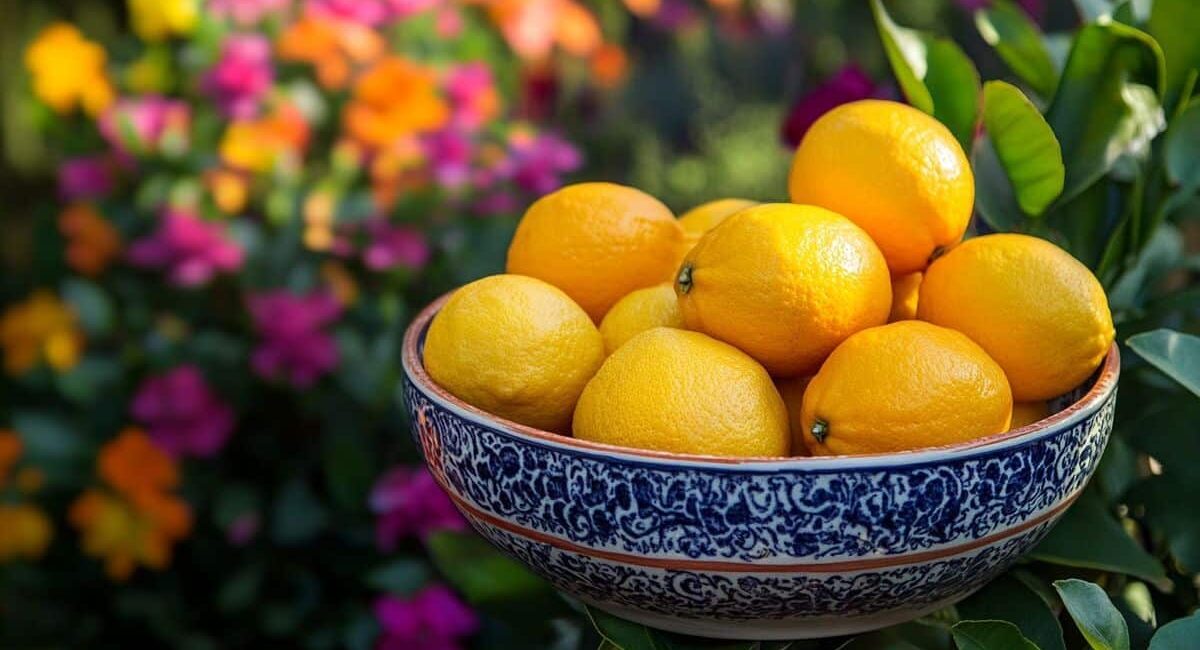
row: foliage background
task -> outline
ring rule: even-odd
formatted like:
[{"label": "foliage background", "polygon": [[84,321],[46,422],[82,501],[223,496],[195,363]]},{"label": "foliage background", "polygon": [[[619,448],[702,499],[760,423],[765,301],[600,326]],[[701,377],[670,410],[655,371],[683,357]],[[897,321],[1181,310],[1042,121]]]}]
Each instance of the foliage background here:
[{"label": "foliage background", "polygon": [[[309,389],[260,380],[244,368],[255,339],[237,292],[252,293],[261,278],[224,290],[184,291],[155,274],[114,272],[89,281],[64,263],[55,174],[64,157],[96,149],[96,135],[78,122],[58,122],[32,97],[22,52],[42,27],[56,19],[71,20],[115,57],[133,58],[129,3],[0,1],[0,187],[4,200],[0,296],[7,311],[39,288],[51,288],[77,312],[89,346],[77,368],[66,373],[44,367],[0,379],[0,428],[14,429],[25,447],[16,467],[37,470],[4,485],[1,502],[46,512],[54,535],[39,554],[0,559],[0,647],[158,646],[169,647],[360,647],[417,641],[391,632],[383,598],[420,620],[428,647],[753,647],[661,635],[568,603],[464,531],[445,512],[387,511],[371,504],[389,472],[419,462],[393,389],[397,360],[388,347],[413,311],[448,288],[502,269],[503,251],[529,193],[518,194],[515,206],[483,218],[454,213],[434,223],[405,216],[428,206],[418,191],[392,218],[425,229],[432,250],[428,261],[383,274],[348,264],[362,297],[332,328],[340,354],[338,369]],[[852,1],[665,3],[678,17],[638,16],[621,2],[602,0],[585,5],[630,63],[619,84],[599,85],[587,62],[565,55],[537,74],[504,47],[489,50],[485,59],[503,86],[506,117],[557,131],[583,153],[582,166],[565,179],[608,179],[643,187],[679,211],[721,195],[782,200],[789,149],[779,134],[789,116],[831,93],[828,82],[854,64],[874,94],[912,100],[913,88],[895,82],[906,62],[887,59],[869,3]],[[1024,3],[1043,32],[1053,76],[1068,79],[1070,35],[1102,15],[1144,27],[1161,40],[1172,85],[1137,107],[1131,99],[1106,117],[1099,85],[1080,96],[1076,113],[1053,112],[1055,82],[1013,73],[1013,61],[1038,54],[1020,32],[1002,32],[1009,51],[985,43],[973,13],[983,1],[895,0],[885,4],[896,23],[955,41],[986,79],[1006,79],[1021,86],[1058,136],[1069,196],[1024,194],[1012,170],[1054,175],[1046,156],[1013,162],[988,128],[999,158],[980,165],[981,138],[973,145],[981,186],[979,230],[1026,230],[1057,240],[1099,272],[1109,290],[1121,340],[1162,327],[1195,332],[1200,290],[1194,284],[1200,238],[1193,195],[1200,182],[1200,143],[1185,70],[1200,64],[1175,25],[1200,25],[1182,2],[1156,1],[1181,13],[1153,28],[1145,23],[1152,3],[1054,0]],[[797,648],[1012,648],[1030,640],[1043,649],[1087,647],[1184,648],[1195,638],[1200,556],[1199,474],[1200,345],[1184,335],[1160,333],[1139,340],[1148,364],[1126,347],[1116,434],[1093,485],[1049,539],[1022,565],[958,607],[921,621],[857,638],[793,644]],[[188,534],[176,543],[169,565],[114,582],[99,560],[81,551],[81,529],[68,514],[79,494],[97,486],[96,460],[132,419],[129,404],[147,380],[183,363],[194,363],[238,416],[230,441],[216,457],[184,459],[177,495],[194,517]],[[1093,77],[1154,88],[1144,46],[1095,34]],[[316,261],[290,252],[265,284],[298,289],[292,270],[313,277]],[[376,542],[377,529],[390,514],[415,529],[393,548]],[[978,95],[978,88],[962,85],[926,88],[941,107]],[[285,227],[263,236],[283,249],[304,250]],[[421,597],[438,584],[453,587],[452,603]],[[474,624],[453,626],[458,600],[467,603]],[[401,475],[401,493],[423,495],[409,474]],[[958,623],[973,620],[1010,621],[1025,639],[1003,624]],[[1090,126],[1074,141],[1067,132],[1073,123]],[[1153,634],[1176,619],[1184,626]],[[305,218],[298,206],[284,220]],[[1124,630],[1108,636],[1080,630]]]}]

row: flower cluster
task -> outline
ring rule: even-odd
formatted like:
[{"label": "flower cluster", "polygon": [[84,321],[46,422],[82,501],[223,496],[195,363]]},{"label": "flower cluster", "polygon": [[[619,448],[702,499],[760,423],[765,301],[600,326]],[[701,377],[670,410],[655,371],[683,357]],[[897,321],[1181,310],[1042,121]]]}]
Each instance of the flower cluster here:
[{"label": "flower cluster", "polygon": [[[53,536],[53,528],[47,515],[35,504],[19,499],[14,502],[0,502],[0,565],[19,559],[31,560],[39,558],[43,555]],[[0,430],[0,493],[14,489],[22,498],[39,490],[43,481],[39,471],[29,466],[14,472],[22,454],[23,444],[17,433],[9,430]]]}]

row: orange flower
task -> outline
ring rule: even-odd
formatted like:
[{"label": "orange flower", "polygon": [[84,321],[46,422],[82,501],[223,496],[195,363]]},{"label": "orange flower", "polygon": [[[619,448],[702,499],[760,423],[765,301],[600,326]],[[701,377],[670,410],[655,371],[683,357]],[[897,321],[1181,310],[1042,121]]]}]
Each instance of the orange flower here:
[{"label": "orange flower", "polygon": [[661,0],[624,0],[625,7],[632,13],[640,17],[649,17],[657,14],[661,6]]},{"label": "orange flower", "polygon": [[95,276],[103,272],[119,254],[121,249],[121,240],[119,234],[112,224],[90,205],[85,203],[74,203],[67,206],[59,218],[59,229],[67,240],[66,259],[71,268],[84,275]]},{"label": "orange flower", "polygon": [[32,78],[33,92],[39,99],[59,114],[67,114],[80,105],[90,116],[97,116],[110,106],[115,98],[115,92],[106,74],[107,54],[101,46],[86,39],[78,29],[68,23],[55,23],[41,31],[25,52],[25,65]]},{"label": "orange flower", "polygon": [[556,44],[574,56],[587,56],[600,46],[602,41],[599,23],[590,11],[574,0],[488,0],[486,4],[490,18],[499,28],[512,49],[523,59],[534,61],[546,58]]},{"label": "orange flower", "polygon": [[88,489],[72,504],[68,516],[71,523],[82,531],[82,548],[86,554],[104,559],[106,571],[113,580],[126,581],[138,564],[154,570],[161,570],[169,564],[173,544],[187,536],[192,526],[192,514],[186,503],[168,494],[159,495],[150,508],[141,508],[113,494],[97,489]]},{"label": "orange flower", "polygon": [[303,114],[293,105],[284,103],[279,105],[268,115],[252,120],[235,121],[227,128],[219,146],[219,154],[224,163],[235,169],[260,173],[268,171],[281,161],[289,159],[297,165],[309,141],[309,126]]},{"label": "orange flower", "polygon": [[248,199],[249,187],[248,179],[241,173],[227,169],[215,169],[208,172],[204,175],[205,184],[209,190],[217,207],[226,215],[237,215],[244,210]]},{"label": "orange flower", "polygon": [[156,446],[143,431],[135,427],[128,427],[118,437],[104,446],[98,455],[97,468],[99,476],[121,494],[141,506],[143,502],[150,501],[161,494],[178,486],[180,479],[176,462]]},{"label": "orange flower", "polygon": [[408,136],[437,129],[446,123],[449,117],[449,106],[438,93],[434,71],[404,58],[392,56],[382,59],[363,75],[355,84],[353,101],[346,107],[344,116],[345,128],[352,137],[367,145],[377,148],[386,147]]},{"label": "orange flower", "polygon": [[53,535],[53,529],[49,518],[38,508],[31,504],[20,503],[8,505],[0,504],[0,563],[4,563],[20,558],[28,560],[37,559],[43,555]]},{"label": "orange flower", "polygon": [[16,432],[6,429],[0,429],[0,487],[6,482],[8,473],[18,460],[23,450],[23,444]]},{"label": "orange flower", "polygon": [[281,34],[276,44],[276,50],[281,60],[311,64],[315,69],[318,83],[328,90],[341,90],[349,82],[354,64],[361,64],[374,60],[384,53],[386,45],[381,35],[367,26],[353,22],[308,16],[293,23]]},{"label": "orange flower", "polygon": [[56,370],[64,370],[75,366],[83,351],[83,337],[78,327],[75,312],[53,294],[45,290],[37,290],[27,301],[10,306],[0,319],[0,347],[4,348],[5,366],[8,374],[17,375],[27,372],[43,360]]},{"label": "orange flower", "polygon": [[602,87],[609,88],[615,87],[622,83],[626,77],[629,65],[627,56],[620,46],[613,44],[604,44],[593,54],[590,63],[592,74],[597,83]]}]

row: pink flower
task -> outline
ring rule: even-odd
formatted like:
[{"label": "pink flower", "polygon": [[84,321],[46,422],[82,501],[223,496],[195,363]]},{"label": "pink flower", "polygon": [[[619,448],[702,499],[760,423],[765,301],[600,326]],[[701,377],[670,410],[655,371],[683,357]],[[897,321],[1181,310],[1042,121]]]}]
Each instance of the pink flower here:
[{"label": "pink flower", "polygon": [[415,536],[423,538],[433,532],[442,530],[461,531],[466,530],[466,522],[456,509],[450,499],[425,468],[396,467],[379,479],[370,496],[370,507],[379,517],[376,529],[376,544],[384,552],[392,551],[401,539]]},{"label": "pink flower", "polygon": [[306,389],[338,365],[339,357],[336,341],[324,330],[341,316],[342,306],[332,294],[322,291],[317,291],[304,295],[297,295],[284,290],[279,290],[250,296],[248,307],[261,340],[251,357],[252,366],[259,375],[268,379],[286,378],[296,386]]},{"label": "pink flower", "polygon": [[461,189],[470,180],[472,156],[474,148],[471,139],[463,133],[453,129],[447,129],[430,135],[422,140],[422,147],[429,162],[434,180],[442,187],[452,190]]},{"label": "pink flower", "polygon": [[71,159],[63,162],[58,168],[58,189],[60,197],[65,201],[92,198],[103,198],[111,192],[115,183],[111,161],[105,156],[90,156]]},{"label": "pink flower", "polygon": [[402,267],[413,269],[421,269],[430,259],[430,250],[424,234],[415,228],[401,225],[393,225],[383,218],[370,220],[366,225],[369,242],[363,252],[363,260],[366,266],[372,270],[381,271]]},{"label": "pink flower", "polygon": [[207,0],[207,7],[211,15],[223,19],[229,19],[234,23],[241,26],[253,26],[270,15],[280,13],[291,5],[291,0]]},{"label": "pink flower", "polygon": [[850,63],[834,75],[799,99],[789,112],[782,129],[782,136],[785,142],[791,146],[797,146],[804,135],[814,122],[826,112],[840,105],[862,99],[873,97],[879,95],[879,90],[869,77],[856,65]]},{"label": "pink flower", "polygon": [[385,0],[389,13],[389,17],[393,19],[402,19],[433,8],[440,4],[442,0]]},{"label": "pink flower", "polygon": [[191,117],[190,108],[183,100],[166,99],[155,94],[121,99],[106,111],[99,120],[98,125],[101,134],[119,154],[126,155],[132,154],[145,155],[158,153],[168,144],[179,150],[186,148]]},{"label": "pink flower", "polygon": [[233,430],[235,421],[234,412],[207,384],[199,369],[192,365],[181,365],[164,374],[148,377],[142,384],[132,402],[131,409],[134,418],[145,426],[147,433],[161,449],[175,456],[212,457],[223,447]]},{"label": "pink flower", "polygon": [[578,169],[582,163],[582,155],[569,141],[552,134],[544,133],[532,138],[520,139],[512,141],[509,174],[514,183],[523,190],[536,195],[543,195],[558,188],[562,183],[562,175]]},{"label": "pink flower", "polygon": [[378,650],[458,650],[462,639],[471,635],[478,629],[479,623],[475,613],[450,590],[440,585],[434,585],[425,588],[407,599],[391,595],[383,596],[376,601],[374,608],[376,618],[383,631],[376,646]]},{"label": "pink flower", "polygon": [[389,8],[383,0],[308,0],[306,7],[307,14],[316,17],[348,21],[368,26],[375,27],[384,23],[389,16]]},{"label": "pink flower", "polygon": [[271,60],[271,45],[267,38],[258,34],[238,34],[229,37],[224,43],[220,60],[207,72],[202,81],[202,88],[214,101],[222,112],[228,117],[236,119],[250,119],[257,115],[261,98],[269,91],[274,78],[274,72]]},{"label": "pink flower", "polygon": [[475,62],[457,66],[448,73],[445,80],[444,88],[452,107],[452,124],[465,130],[476,130],[495,117],[500,107],[498,94],[491,69],[485,63]]},{"label": "pink flower", "polygon": [[516,213],[519,208],[519,203],[512,193],[503,190],[499,190],[476,201],[472,208],[476,214],[487,216],[493,215],[510,214]]},{"label": "pink flower", "polygon": [[173,210],[167,212],[159,222],[159,227],[153,234],[133,242],[128,251],[128,260],[138,267],[169,270],[169,281],[177,285],[188,287],[205,284],[220,272],[237,272],[243,263],[243,250],[234,242],[227,239],[222,225],[205,221],[187,212]]}]

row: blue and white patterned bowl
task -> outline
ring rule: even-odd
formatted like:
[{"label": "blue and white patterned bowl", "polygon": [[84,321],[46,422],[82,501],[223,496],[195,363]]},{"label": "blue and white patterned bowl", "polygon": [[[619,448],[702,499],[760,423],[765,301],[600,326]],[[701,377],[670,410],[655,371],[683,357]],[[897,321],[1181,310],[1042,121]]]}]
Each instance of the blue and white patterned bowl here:
[{"label": "blue and white patterned bowl", "polygon": [[425,331],[444,298],[427,307],[410,326],[404,345],[405,394],[417,437],[431,471],[478,533],[565,592],[600,609],[655,627],[713,638],[792,639],[849,634],[910,620],[960,600],[992,579],[1040,541],[1086,485],[1101,457],[1111,429],[1120,361],[1115,345],[1098,373],[1057,414],[1035,425],[961,445],[883,455],[812,458],[735,459],[641,451],[581,441],[519,425],[467,405],[434,384],[424,370],[421,357]]}]

